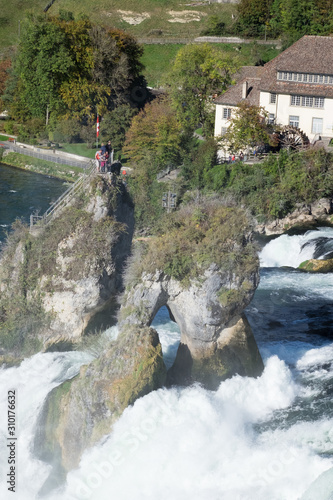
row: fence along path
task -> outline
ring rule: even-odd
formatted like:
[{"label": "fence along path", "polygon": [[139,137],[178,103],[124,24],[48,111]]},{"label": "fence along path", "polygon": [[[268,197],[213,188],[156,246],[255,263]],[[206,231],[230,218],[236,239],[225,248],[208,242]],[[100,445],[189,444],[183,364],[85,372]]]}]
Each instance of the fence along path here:
[{"label": "fence along path", "polygon": [[45,226],[52,220],[54,216],[58,214],[60,210],[64,208],[71,202],[75,195],[82,191],[86,187],[97,170],[96,169],[95,161],[91,160],[89,163],[89,167],[83,175],[71,186],[56,200],[42,216],[35,214],[30,214],[30,229],[37,225],[41,226],[41,225]]}]

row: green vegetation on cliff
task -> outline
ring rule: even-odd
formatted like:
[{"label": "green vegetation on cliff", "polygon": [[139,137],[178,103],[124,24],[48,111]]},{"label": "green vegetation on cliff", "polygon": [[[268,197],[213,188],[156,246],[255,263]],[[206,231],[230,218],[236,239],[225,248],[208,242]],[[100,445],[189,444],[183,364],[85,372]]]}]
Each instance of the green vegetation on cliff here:
[{"label": "green vegetation on cliff", "polygon": [[154,274],[156,270],[162,271],[167,275],[187,284],[192,279],[200,279],[206,269],[215,264],[223,272],[231,272],[240,277],[241,282],[249,274],[255,272],[257,265],[256,251],[253,245],[246,240],[251,230],[249,220],[244,210],[216,196],[209,198],[201,198],[181,206],[179,210],[164,217],[158,235],[136,244],[141,246],[140,257],[131,271],[128,279],[134,282],[144,273],[150,273]]}]

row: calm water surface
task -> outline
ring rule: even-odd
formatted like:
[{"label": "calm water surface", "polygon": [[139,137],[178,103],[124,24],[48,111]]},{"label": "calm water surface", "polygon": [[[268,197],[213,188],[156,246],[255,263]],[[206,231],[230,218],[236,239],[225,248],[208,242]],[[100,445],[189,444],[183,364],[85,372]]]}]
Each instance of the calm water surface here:
[{"label": "calm water surface", "polygon": [[22,218],[25,222],[29,222],[30,213],[38,211],[41,214],[45,212],[53,201],[54,201],[66,190],[68,186],[64,181],[7,166],[0,163],[0,242],[4,241],[6,233],[10,228],[11,224],[18,218]]}]

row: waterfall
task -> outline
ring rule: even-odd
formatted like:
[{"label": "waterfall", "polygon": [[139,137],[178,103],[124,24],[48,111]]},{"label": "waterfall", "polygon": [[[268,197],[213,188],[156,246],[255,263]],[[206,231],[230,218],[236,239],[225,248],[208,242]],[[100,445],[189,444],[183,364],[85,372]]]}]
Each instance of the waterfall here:
[{"label": "waterfall", "polygon": [[260,254],[260,263],[261,267],[277,267],[288,266],[296,268],[304,261],[313,258],[318,259],[329,258],[333,258],[333,228],[319,228],[321,229],[308,231],[303,235],[291,236],[283,235],[269,242],[263,249]]},{"label": "waterfall", "polygon": [[[295,267],[308,257],[324,258],[332,252],[333,230],[324,228],[298,236],[280,236],[266,245],[260,255],[262,265],[260,286],[246,312],[265,363],[264,373],[256,379],[236,376],[221,383],[217,391],[209,391],[196,384],[190,387],[164,388],[146,395],[127,408],[106,437],[85,452],[77,469],[69,472],[65,483],[57,489],[45,492],[45,500],[161,500],[309,500],[328,500],[332,498],[333,442],[333,428],[331,392],[333,383],[332,342],[333,309],[332,305],[333,285],[332,275],[302,273],[286,266]],[[38,354],[24,361],[20,366],[0,370],[1,391],[0,404],[0,435],[2,450],[6,450],[7,437],[7,390],[14,388],[17,392],[18,473],[16,499],[35,500],[50,472],[50,466],[36,459],[32,452],[37,419],[48,393],[63,381],[74,376],[82,365],[92,359],[89,354],[79,352]],[[166,363],[171,364],[179,341],[177,326],[170,321],[165,308],[159,312],[153,326],[159,331]],[[0,493],[3,500],[12,499],[15,495],[8,491],[5,478],[8,471],[7,456],[3,453],[0,459]],[[107,335],[114,338],[114,330]]]}]

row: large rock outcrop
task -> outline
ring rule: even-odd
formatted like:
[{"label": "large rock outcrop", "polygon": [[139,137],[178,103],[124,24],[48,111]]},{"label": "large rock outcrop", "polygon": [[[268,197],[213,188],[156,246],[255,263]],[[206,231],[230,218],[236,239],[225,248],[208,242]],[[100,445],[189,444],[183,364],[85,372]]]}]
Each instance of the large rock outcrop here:
[{"label": "large rock outcrop", "polygon": [[111,308],[112,300],[122,287],[122,269],[130,250],[134,226],[133,207],[123,186],[114,186],[107,177],[95,177],[86,191],[80,194],[44,228],[36,229],[31,233],[25,226],[19,226],[10,236],[0,262],[0,287],[1,291],[0,306],[0,335],[3,340],[3,359],[19,357],[38,351],[62,346],[65,348],[79,341],[90,323],[103,308],[107,307]]},{"label": "large rock outcrop", "polygon": [[256,377],[262,372],[263,364],[250,327],[242,312],[251,300],[259,281],[258,260],[250,239],[248,224],[245,214],[239,208],[222,206],[219,201],[212,200],[200,206],[188,207],[178,215],[176,229],[171,229],[159,238],[154,238],[145,242],[145,249],[140,250],[128,270],[129,284],[123,298],[119,316],[119,328],[125,331],[129,324],[141,327],[150,325],[160,306],[166,306],[181,330],[180,344],[175,362],[168,374],[168,383],[186,384],[197,381],[214,390],[221,381],[237,373]]},{"label": "large rock outcrop", "polygon": [[322,198],[310,204],[299,204],[296,209],[285,217],[265,224],[257,224],[255,230],[260,234],[268,236],[275,235],[279,235],[291,230],[296,230],[298,229],[302,231],[312,229],[320,225],[333,225],[333,200],[329,198]]},{"label": "large rock outcrop", "polygon": [[110,432],[112,425],[128,405],[133,404],[136,399],[164,385],[166,376],[166,370],[162,356],[162,351],[157,332],[151,328],[131,328],[118,337],[117,341],[103,352],[101,356],[90,364],[81,368],[80,375],[54,389],[48,396],[38,423],[38,430],[35,445],[35,451],[38,457],[46,461],[55,462],[59,470],[59,464],[65,471],[77,466],[84,450],[98,441],[101,437]]},{"label": "large rock outcrop", "polygon": [[[125,275],[126,289],[122,297],[119,318],[120,333],[117,341],[89,366],[82,368],[78,376],[55,389],[47,399],[39,425],[39,437],[36,443],[38,457],[49,460],[55,456],[64,471],[77,465],[84,449],[94,444],[111,430],[112,425],[126,407],[145,394],[165,384],[187,384],[197,380],[213,390],[221,381],[235,374],[257,376],[262,372],[263,364],[250,327],[242,311],[251,300],[258,283],[258,258],[252,242],[249,222],[244,210],[223,204],[220,199],[212,199],[184,207],[167,221],[165,234],[137,242]],[[175,362],[167,374],[157,333],[149,326],[159,308],[164,305],[168,307],[172,318],[179,324],[181,331],[181,342]]]}]

